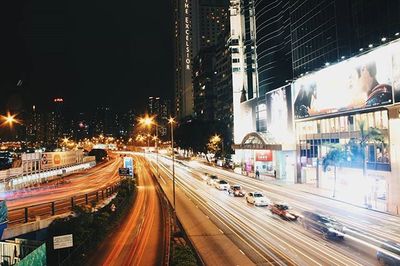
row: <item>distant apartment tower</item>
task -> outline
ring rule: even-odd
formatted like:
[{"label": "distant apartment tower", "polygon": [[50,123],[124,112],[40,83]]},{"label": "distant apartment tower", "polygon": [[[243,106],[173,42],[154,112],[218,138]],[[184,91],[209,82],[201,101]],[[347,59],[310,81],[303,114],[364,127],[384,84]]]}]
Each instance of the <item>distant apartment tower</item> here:
[{"label": "distant apartment tower", "polygon": [[110,107],[97,107],[95,112],[94,115],[92,122],[93,135],[95,136],[104,135],[113,135],[114,131],[114,123],[115,121],[113,117],[112,111]]},{"label": "distant apartment tower", "polygon": [[151,96],[147,98],[149,99],[148,100],[147,113],[151,115],[158,115],[160,112],[160,97],[157,97]]}]

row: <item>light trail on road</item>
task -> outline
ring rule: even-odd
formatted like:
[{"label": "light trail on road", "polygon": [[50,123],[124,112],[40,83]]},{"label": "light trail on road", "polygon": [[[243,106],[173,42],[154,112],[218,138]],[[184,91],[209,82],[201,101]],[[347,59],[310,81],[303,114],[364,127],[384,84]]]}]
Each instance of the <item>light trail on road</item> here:
[{"label": "light trail on road", "polygon": [[[398,230],[399,218],[384,214],[376,213],[333,201],[283,187],[273,185],[236,174],[197,163],[192,163],[185,166],[177,162],[176,167],[176,177],[178,186],[210,216],[214,217],[215,223],[223,223],[232,238],[241,238],[253,248],[262,254],[253,262],[261,264],[260,257],[275,257],[278,264],[288,264],[291,260],[294,264],[303,265],[376,265],[377,261],[375,255],[380,243],[387,240],[397,241],[400,233],[392,234]],[[284,201],[300,212],[305,210],[318,211],[333,216],[346,226],[347,235],[342,243],[324,239],[320,236],[304,229],[300,223],[293,223],[282,220],[278,217],[271,214],[268,209],[251,206],[242,198],[231,197],[227,194],[207,185],[201,178],[204,173],[215,174],[231,184],[241,184],[246,191],[262,191],[273,201]],[[161,157],[160,162],[163,175],[171,179],[171,163],[169,159]],[[374,242],[366,242],[359,234],[374,240]],[[241,249],[252,252],[247,246]],[[378,226],[373,225],[376,220]],[[246,254],[251,258],[251,254]]]},{"label": "light trail on road", "polygon": [[[7,195],[7,204],[9,211],[9,224],[12,225],[17,222],[24,220],[24,210],[22,209],[17,212],[13,210],[21,208],[29,207],[30,217],[34,214],[44,217],[51,217],[51,202],[56,202],[63,199],[67,199],[79,195],[87,194],[107,187],[120,181],[120,178],[118,174],[118,168],[121,167],[122,161],[120,157],[116,157],[108,162],[85,171],[80,172],[64,177],[64,183],[57,186],[55,185],[57,181],[53,181],[48,184],[42,184],[41,187],[31,190],[27,190],[22,193]],[[56,214],[62,214],[71,212],[70,206],[64,208],[60,205],[57,205],[57,210]],[[90,202],[95,199],[93,194],[88,200]]]},{"label": "light trail on road", "polygon": [[158,193],[155,183],[144,161],[139,158],[135,159],[138,176],[135,202],[120,226],[113,231],[109,238],[105,240],[99,248],[102,252],[88,264],[92,265],[102,265],[106,266],[115,265],[161,265],[164,258],[165,241],[163,238],[164,234],[160,233],[164,230],[164,223],[162,221],[162,216]]}]

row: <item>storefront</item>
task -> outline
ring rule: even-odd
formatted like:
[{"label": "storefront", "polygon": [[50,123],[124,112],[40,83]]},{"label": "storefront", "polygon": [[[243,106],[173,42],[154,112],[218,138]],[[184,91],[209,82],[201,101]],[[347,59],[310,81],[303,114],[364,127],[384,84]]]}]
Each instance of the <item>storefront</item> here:
[{"label": "storefront", "polygon": [[282,144],[276,143],[267,133],[253,132],[246,135],[240,145],[234,145],[235,153],[235,161],[237,165],[241,165],[239,171],[243,174],[249,176],[254,177],[257,170],[262,175],[273,177],[284,182],[293,183],[295,175],[295,151],[286,151],[281,148],[283,148]]},{"label": "storefront", "polygon": [[[392,186],[398,187],[397,153],[393,148],[397,141],[394,133],[396,129],[395,124],[398,116],[394,110],[400,101],[398,96],[400,72],[400,42],[394,42],[373,50],[363,55],[355,57],[302,77],[294,81],[292,90],[297,152],[297,183],[303,183],[314,184],[319,187],[345,192],[356,201],[362,201],[373,207],[381,202],[386,206],[388,200],[393,199]],[[347,159],[342,159],[337,163],[337,172],[332,165],[322,164],[330,150],[336,147],[345,150]]]}]

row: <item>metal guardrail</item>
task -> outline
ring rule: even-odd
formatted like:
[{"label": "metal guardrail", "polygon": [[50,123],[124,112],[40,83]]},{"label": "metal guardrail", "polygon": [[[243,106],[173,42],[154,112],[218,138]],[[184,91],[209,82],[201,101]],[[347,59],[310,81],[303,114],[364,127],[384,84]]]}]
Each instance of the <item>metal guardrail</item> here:
[{"label": "metal guardrail", "polygon": [[68,197],[54,201],[32,205],[27,207],[22,207],[10,209],[8,211],[8,218],[9,220],[8,225],[21,224],[39,220],[44,218],[48,218],[53,216],[67,213],[73,211],[74,206],[83,206],[88,205],[92,203],[96,203],[109,197],[114,194],[117,190],[120,184],[117,183],[112,185],[105,188],[88,193],[76,195],[71,197]]}]

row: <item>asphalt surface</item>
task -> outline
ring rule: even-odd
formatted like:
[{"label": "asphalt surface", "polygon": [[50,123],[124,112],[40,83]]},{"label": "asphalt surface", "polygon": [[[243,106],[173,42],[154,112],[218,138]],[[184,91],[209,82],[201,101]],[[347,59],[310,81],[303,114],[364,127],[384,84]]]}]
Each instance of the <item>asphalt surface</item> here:
[{"label": "asphalt surface", "polygon": [[[302,192],[283,186],[274,185],[220,169],[208,166],[195,161],[190,162],[176,162],[175,167],[176,178],[178,187],[218,226],[255,264],[296,265],[379,265],[375,255],[383,242],[389,240],[400,243],[400,217],[390,215],[369,210]],[[306,230],[300,222],[288,222],[272,214],[267,207],[256,207],[247,203],[244,198],[230,197],[226,191],[220,191],[213,187],[207,185],[203,178],[204,173],[214,174],[232,184],[240,184],[246,192],[255,191],[261,191],[274,202],[286,202],[296,211],[300,213],[305,210],[318,212],[334,217],[345,226],[345,236],[344,241],[327,240],[315,231]],[[167,178],[171,178],[171,160],[160,156],[160,170]],[[155,156],[150,156],[154,163]]]},{"label": "asphalt surface", "polygon": [[136,199],[133,206],[122,222],[98,248],[99,251],[87,265],[163,265],[165,250],[165,241],[164,237],[165,223],[160,205],[159,192],[156,187],[156,183],[151,176],[148,168],[142,159],[136,157],[135,164],[138,174]]}]

